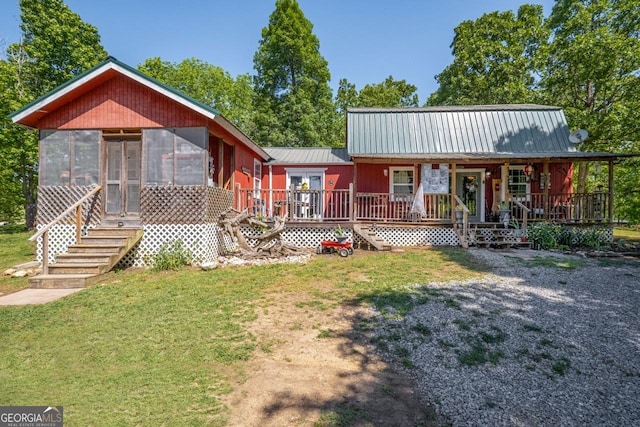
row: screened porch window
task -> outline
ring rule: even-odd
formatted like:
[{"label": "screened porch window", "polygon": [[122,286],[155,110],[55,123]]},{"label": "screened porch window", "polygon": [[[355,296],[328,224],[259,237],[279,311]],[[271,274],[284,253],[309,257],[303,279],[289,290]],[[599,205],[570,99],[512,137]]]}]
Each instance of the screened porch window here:
[{"label": "screened porch window", "polygon": [[148,129],[143,130],[145,147],[146,165],[145,183],[149,185],[176,186],[187,185],[206,185],[208,162],[207,146],[208,140],[206,127],[196,128]]},{"label": "screened porch window", "polygon": [[76,186],[95,185],[99,183],[99,152],[101,132],[97,130],[78,130],[64,131],[42,130],[40,136],[39,185],[44,186]]}]

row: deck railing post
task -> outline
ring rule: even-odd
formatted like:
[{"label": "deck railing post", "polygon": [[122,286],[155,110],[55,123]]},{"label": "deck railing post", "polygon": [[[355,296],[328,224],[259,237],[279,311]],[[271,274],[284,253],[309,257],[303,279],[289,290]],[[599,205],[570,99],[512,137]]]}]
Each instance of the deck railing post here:
[{"label": "deck railing post", "polygon": [[79,244],[81,239],[81,233],[82,213],[82,204],[81,204],[77,206],[76,211],[75,225],[76,227],[76,244]]},{"label": "deck railing post", "polygon": [[48,238],[48,230],[46,230],[42,235],[42,272],[44,275],[48,274],[49,257]]},{"label": "deck railing post", "polygon": [[356,219],[356,215],[357,203],[355,199],[354,188],[354,187],[353,183],[349,183],[349,201],[348,206],[352,207],[351,208],[349,213],[349,217],[350,221],[355,221]]}]

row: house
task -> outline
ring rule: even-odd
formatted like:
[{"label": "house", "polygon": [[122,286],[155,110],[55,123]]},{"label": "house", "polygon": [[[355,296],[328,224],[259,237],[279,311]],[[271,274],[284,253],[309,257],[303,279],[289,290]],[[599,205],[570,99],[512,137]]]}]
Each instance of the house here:
[{"label": "house", "polygon": [[[373,224],[377,234],[396,245],[427,244],[464,244],[465,235],[456,224],[455,208],[464,212],[464,225],[501,224],[506,214],[526,225],[527,221],[559,221],[584,224],[609,222],[613,215],[613,163],[620,155],[612,153],[580,152],[570,138],[570,133],[562,108],[551,106],[525,104],[521,105],[454,106],[419,108],[355,108],[347,111],[347,150],[333,163],[332,181],[349,183],[349,187],[332,188],[319,174],[325,170],[315,159],[321,153],[328,159],[330,149],[266,149],[272,158],[263,168],[263,179],[271,183],[263,188],[259,197],[266,213],[274,212],[273,195],[278,192],[279,205],[289,205],[288,216],[300,226],[339,221]],[[574,194],[574,163],[583,161],[606,162],[610,168],[609,184],[606,190],[588,194]],[[317,171],[313,187],[291,186],[291,171],[306,169]],[[349,210],[333,211],[326,203],[316,206],[313,200],[340,200]],[[338,170],[348,175],[348,180],[335,174]]]},{"label": "house", "polygon": [[[580,152],[570,141],[567,123],[561,108],[536,105],[505,105],[388,109],[357,108],[347,111],[347,143],[345,148],[262,148],[217,111],[112,58],[103,62],[10,115],[13,121],[40,131],[38,210],[38,255],[44,265],[44,276],[55,275],[51,286],[85,285],[120,261],[128,265],[144,265],[166,245],[180,240],[199,261],[211,260],[234,243],[221,239],[216,219],[228,209],[249,210],[267,220],[283,214],[290,220],[283,236],[292,243],[314,248],[321,239],[331,238],[334,226],[340,223],[355,241],[382,249],[394,245],[466,245],[470,240],[468,226],[499,224],[506,213],[523,221],[548,220],[581,222],[606,222],[612,218],[612,170],[617,154]],[[610,175],[608,190],[591,194],[573,193],[573,164],[579,161],[608,161]],[[463,212],[461,222],[456,219],[456,209]],[[36,285],[49,286],[45,276]]]},{"label": "house", "polygon": [[[269,155],[216,110],[177,91],[112,58],[107,60],[32,102],[11,115],[12,121],[38,130],[40,135],[38,207],[37,221],[39,230],[47,235],[39,242],[39,258],[52,262],[51,273],[87,274],[111,268],[122,256],[127,264],[142,265],[166,243],[180,239],[200,261],[211,259],[221,252],[216,221],[220,213],[233,206],[233,189],[254,188],[257,184],[254,176],[264,162],[270,159]],[[122,246],[106,265],[90,268],[61,267],[61,258],[70,247],[82,240],[98,245],[107,245],[110,240],[91,235],[94,228],[109,229],[108,233],[114,234],[116,228],[140,230],[133,238],[123,239]],[[76,214],[69,209],[79,207]],[[119,239],[108,234],[113,242]]]}]

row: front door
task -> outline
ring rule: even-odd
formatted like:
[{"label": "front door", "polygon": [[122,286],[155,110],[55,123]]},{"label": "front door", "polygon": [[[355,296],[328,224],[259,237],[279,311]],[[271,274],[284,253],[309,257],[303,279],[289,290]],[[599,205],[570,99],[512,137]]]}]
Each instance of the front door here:
[{"label": "front door", "polygon": [[483,221],[484,211],[482,203],[483,199],[483,184],[482,180],[483,174],[481,171],[458,171],[456,175],[456,193],[470,211],[469,216],[469,221],[476,222]]},{"label": "front door", "polygon": [[296,192],[294,193],[296,204],[294,214],[297,218],[305,218],[320,219],[323,211],[322,195],[323,185],[323,177],[322,173],[308,172],[288,172],[288,185],[295,187]]},{"label": "front door", "polygon": [[106,215],[129,216],[138,216],[140,211],[141,141],[128,141],[107,141],[107,170],[106,193]]}]

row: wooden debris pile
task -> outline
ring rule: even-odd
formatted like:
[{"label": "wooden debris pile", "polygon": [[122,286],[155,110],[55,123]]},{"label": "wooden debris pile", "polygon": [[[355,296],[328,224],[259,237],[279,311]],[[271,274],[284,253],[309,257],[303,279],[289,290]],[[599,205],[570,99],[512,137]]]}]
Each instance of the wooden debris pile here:
[{"label": "wooden debris pile", "polygon": [[[284,257],[288,256],[305,254],[304,249],[298,247],[282,241],[281,233],[285,230],[285,216],[276,216],[272,226],[258,219],[255,215],[249,214],[248,209],[240,212],[233,209],[229,209],[221,214],[218,220],[218,224],[222,229],[222,233],[227,236],[233,242],[237,243],[237,255],[246,259]],[[250,245],[247,238],[242,232],[241,227],[243,225],[263,230],[261,234],[249,238],[258,241],[254,246]]]}]

